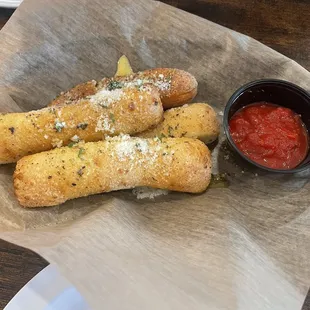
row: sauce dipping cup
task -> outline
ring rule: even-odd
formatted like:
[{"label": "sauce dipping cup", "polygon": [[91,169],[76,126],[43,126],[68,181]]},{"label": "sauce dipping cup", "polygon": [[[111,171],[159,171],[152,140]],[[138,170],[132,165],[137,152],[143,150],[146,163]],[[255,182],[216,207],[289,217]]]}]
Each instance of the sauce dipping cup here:
[{"label": "sauce dipping cup", "polygon": [[241,87],[232,95],[227,104],[224,111],[223,120],[224,131],[231,147],[245,160],[255,166],[266,171],[280,173],[294,173],[302,171],[310,167],[310,149],[304,160],[295,168],[286,170],[268,168],[257,163],[250,159],[240,151],[234,142],[230,133],[229,122],[233,115],[239,110],[244,107],[254,103],[263,101],[275,104],[292,110],[301,116],[301,119],[305,125],[308,133],[308,144],[310,140],[309,136],[310,130],[310,94],[300,87],[287,81],[272,79],[264,79],[251,82]]}]

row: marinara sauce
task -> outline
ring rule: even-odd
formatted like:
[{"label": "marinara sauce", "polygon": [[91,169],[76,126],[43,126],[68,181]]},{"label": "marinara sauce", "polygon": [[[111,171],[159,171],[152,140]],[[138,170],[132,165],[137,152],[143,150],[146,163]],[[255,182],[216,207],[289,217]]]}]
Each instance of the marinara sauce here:
[{"label": "marinara sauce", "polygon": [[229,123],[229,127],[232,138],[239,150],[252,160],[257,163],[268,168],[285,170],[294,168],[304,160],[308,152],[309,146],[307,130],[299,115],[298,115],[290,109],[266,102],[257,102],[243,108],[236,112],[231,119]]}]

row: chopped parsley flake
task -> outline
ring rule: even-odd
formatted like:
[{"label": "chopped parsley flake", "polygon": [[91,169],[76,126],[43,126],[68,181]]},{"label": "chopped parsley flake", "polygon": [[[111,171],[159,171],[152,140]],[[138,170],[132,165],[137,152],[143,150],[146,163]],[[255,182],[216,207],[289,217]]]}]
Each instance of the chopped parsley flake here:
[{"label": "chopped parsley flake", "polygon": [[15,129],[14,127],[13,127],[9,127],[11,128],[8,128],[12,135],[13,133],[14,135]]},{"label": "chopped parsley flake", "polygon": [[168,133],[170,137],[174,136],[172,134],[173,129],[170,125],[168,128]]},{"label": "chopped parsley flake", "polygon": [[166,136],[166,135],[162,133],[158,136],[158,138],[160,141],[161,143],[162,141],[162,139],[167,137]]},{"label": "chopped parsley flake", "polygon": [[73,141],[69,143],[68,146],[68,147],[72,148],[76,143],[77,145],[77,142],[73,142]]},{"label": "chopped parsley flake", "polygon": [[142,152],[141,145],[140,143],[136,143],[135,145],[138,151],[141,152]]},{"label": "chopped parsley flake", "polygon": [[77,174],[80,176],[82,176],[84,173],[83,169],[85,169],[85,166],[81,167],[77,172]]},{"label": "chopped parsley flake", "polygon": [[55,128],[57,132],[61,132],[62,130],[66,125],[66,124],[67,123],[63,122],[56,121],[55,124]]},{"label": "chopped parsley flake", "polygon": [[107,89],[110,91],[117,89],[119,89],[123,87],[123,83],[116,81],[110,81],[108,85],[107,84]]},{"label": "chopped parsley flake", "polygon": [[78,157],[81,158],[82,158],[82,155],[85,154],[85,149],[84,148],[80,148],[79,150]]},{"label": "chopped parsley flake", "polygon": [[109,115],[112,122],[113,123],[115,123],[115,117],[113,113],[109,113],[111,114]]},{"label": "chopped parsley flake", "polygon": [[87,128],[88,124],[89,123],[79,123],[77,126],[78,130],[79,129],[85,130]]}]

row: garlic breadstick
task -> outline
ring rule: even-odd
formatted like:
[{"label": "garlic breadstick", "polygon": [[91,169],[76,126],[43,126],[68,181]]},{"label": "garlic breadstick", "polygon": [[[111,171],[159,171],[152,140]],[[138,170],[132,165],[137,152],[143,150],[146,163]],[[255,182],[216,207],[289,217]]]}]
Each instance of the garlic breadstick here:
[{"label": "garlic breadstick", "polygon": [[21,205],[25,207],[37,207],[58,205],[68,200],[93,194],[113,191],[141,186],[145,186],[182,192],[197,193],[203,192],[209,185],[211,174],[211,161],[209,149],[200,141],[196,139],[183,138],[151,139],[132,138],[128,136],[119,136],[102,141],[87,143],[70,148],[65,147],[24,157],[18,161],[14,175],[14,181],[15,193]]},{"label": "garlic breadstick", "polygon": [[206,143],[211,143],[217,139],[220,131],[220,127],[215,112],[212,107],[204,103],[194,103],[171,109],[164,112],[164,120],[155,127],[141,133],[137,134],[137,136],[145,138],[160,137],[173,137],[177,138],[181,137],[196,138]]},{"label": "garlic breadstick", "polygon": [[191,101],[196,96],[198,83],[193,75],[183,70],[171,68],[156,68],[143,71],[126,76],[117,76],[110,78],[103,78],[100,82],[92,81],[84,83],[78,85],[66,92],[62,93],[48,105],[70,104],[75,101],[75,100],[85,98],[86,95],[90,95],[102,89],[117,89],[130,86],[140,87],[143,85],[150,84],[157,88],[160,94],[160,96],[164,109],[167,109],[173,107],[180,106]]},{"label": "garlic breadstick", "polygon": [[134,87],[130,87],[122,89],[117,89],[110,91],[106,90],[102,90],[93,95],[69,105],[51,107],[25,113],[11,113],[0,115],[0,163],[8,163],[16,161],[23,156],[48,150],[58,146],[73,144],[81,140],[87,141],[97,141],[102,139],[106,135],[113,136],[121,133],[134,134],[145,130],[157,124],[162,120],[163,110],[157,89],[150,86],[144,86],[139,89]]}]

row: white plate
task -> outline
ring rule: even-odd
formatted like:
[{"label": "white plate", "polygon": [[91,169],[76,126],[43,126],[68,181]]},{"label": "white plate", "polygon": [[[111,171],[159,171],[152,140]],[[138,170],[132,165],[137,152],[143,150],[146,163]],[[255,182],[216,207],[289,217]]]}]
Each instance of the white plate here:
[{"label": "white plate", "polygon": [[90,308],[75,287],[59,273],[57,267],[50,265],[38,274],[21,289],[17,294],[9,303],[4,310],[23,310],[27,309],[36,310],[90,310]]},{"label": "white plate", "polygon": [[20,4],[23,1],[21,0],[0,0],[0,7],[13,8],[17,8]]}]

